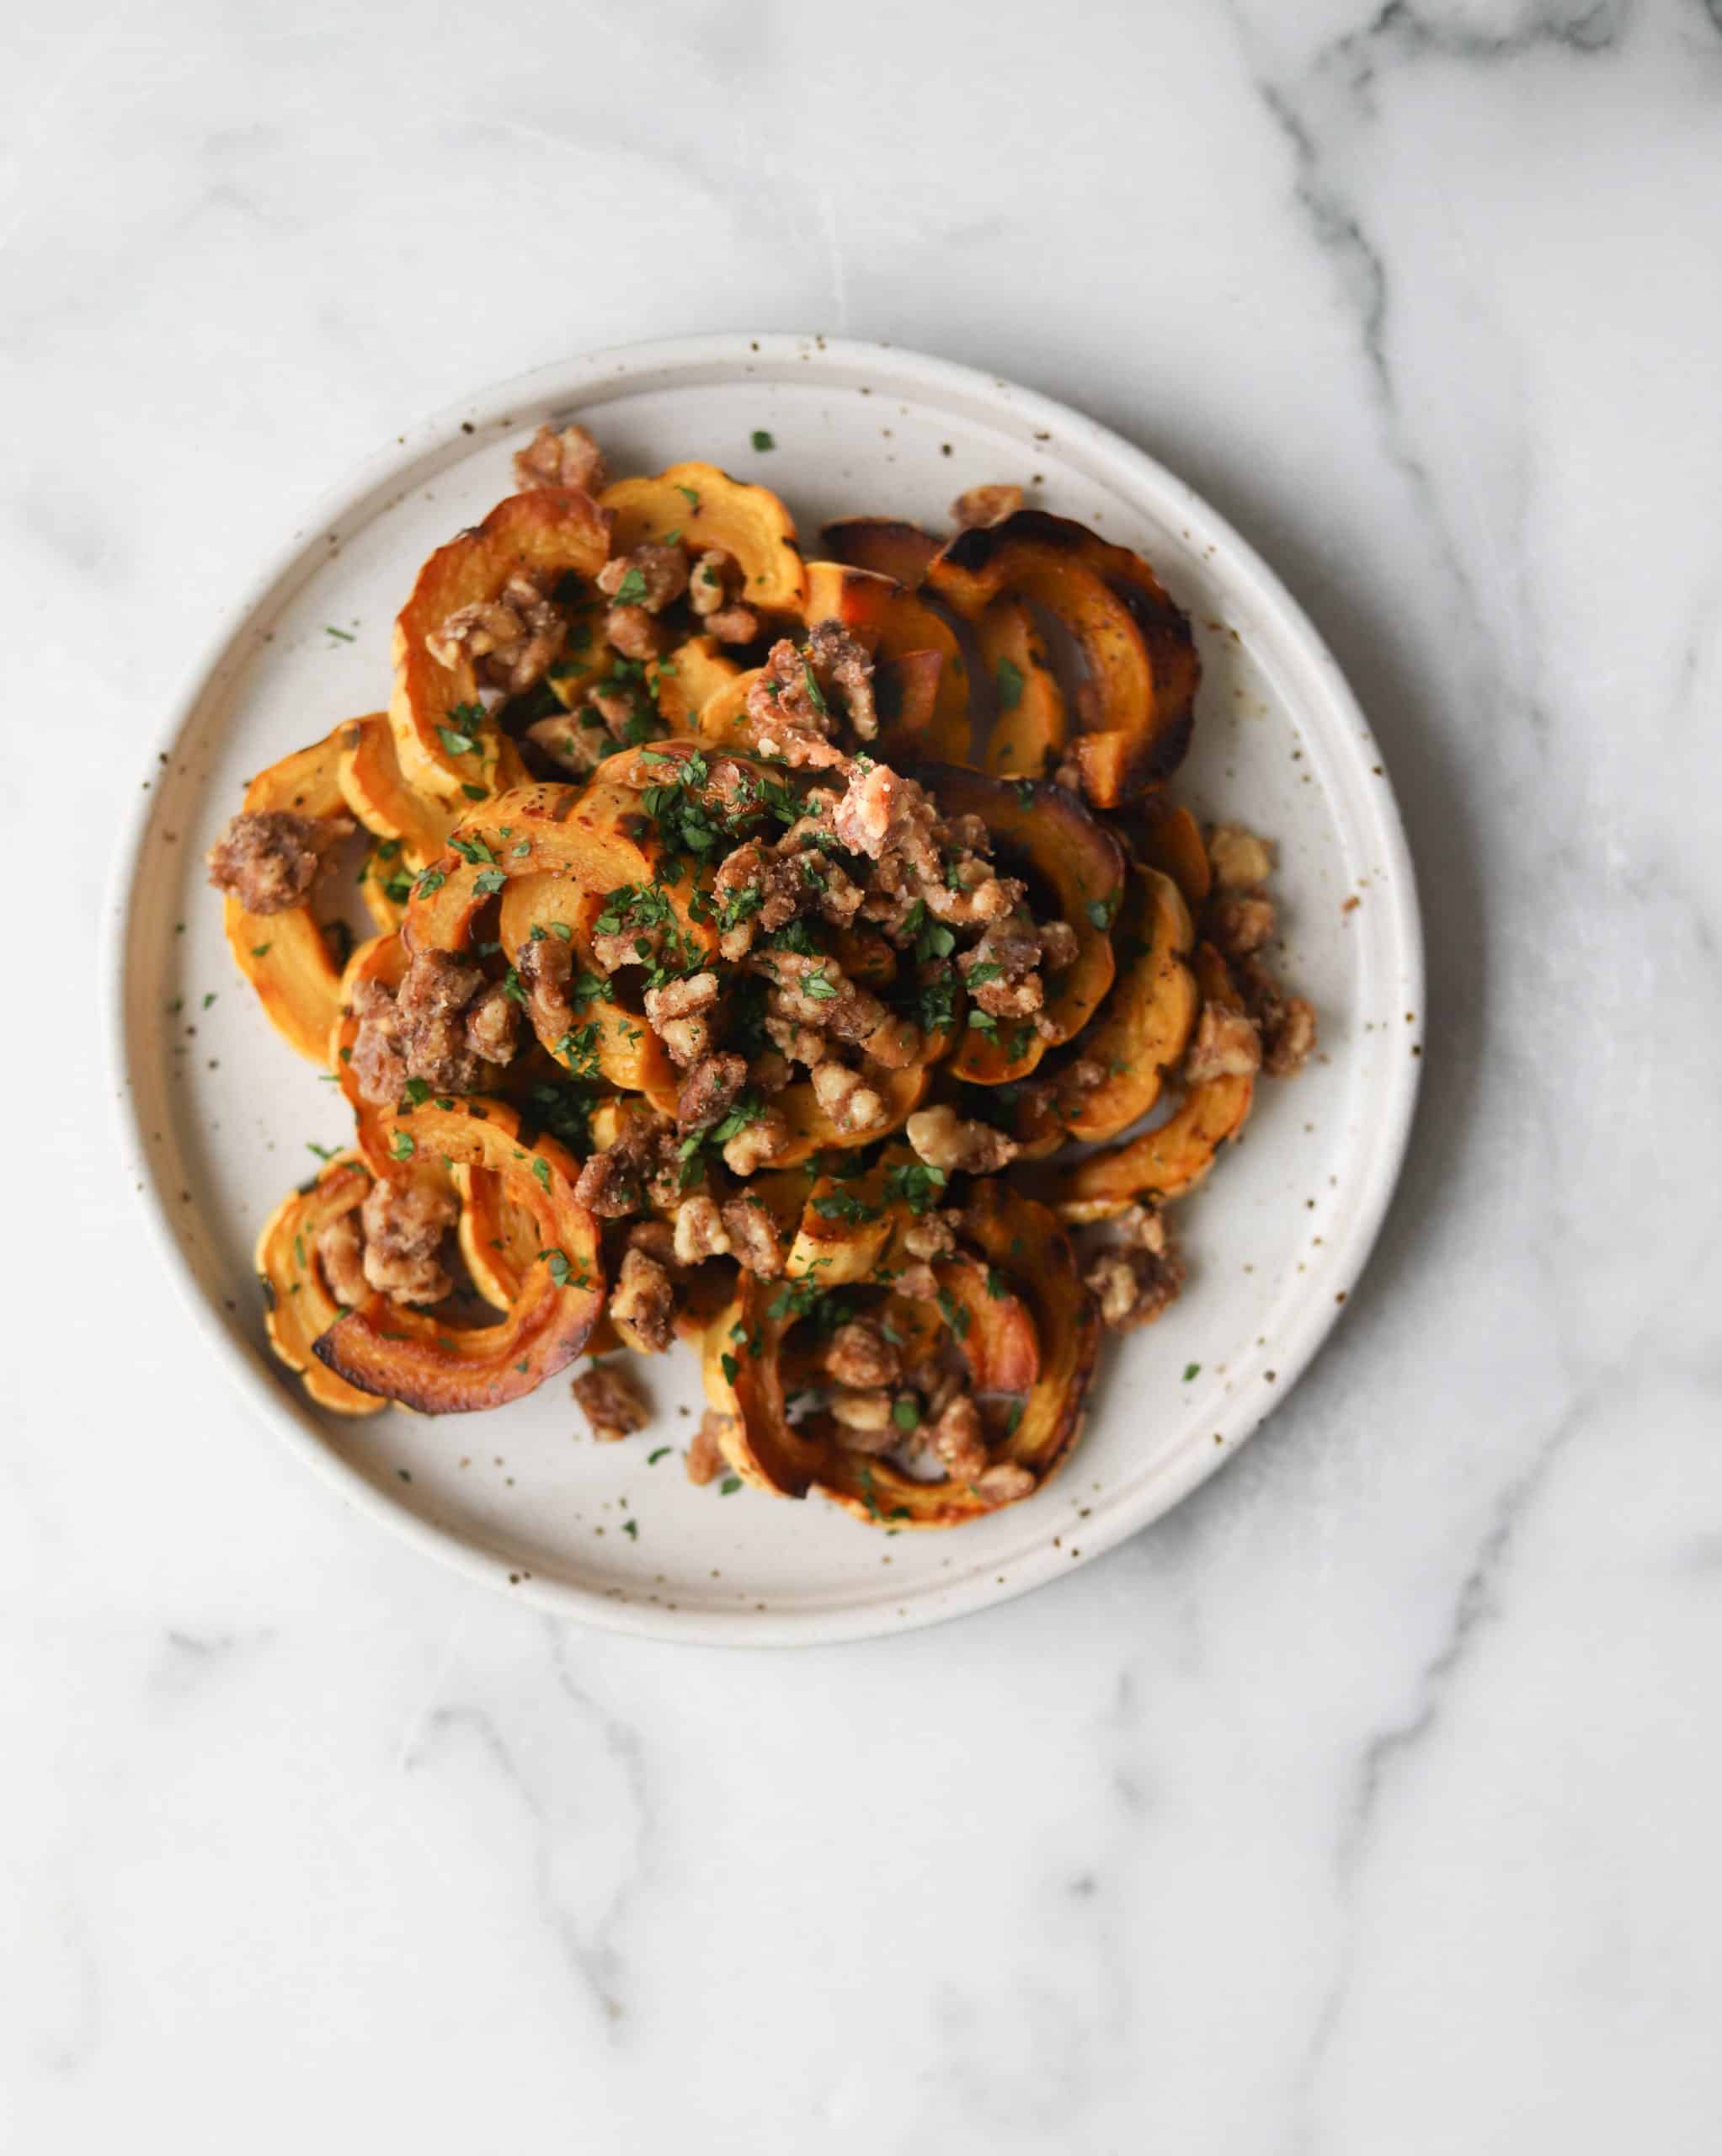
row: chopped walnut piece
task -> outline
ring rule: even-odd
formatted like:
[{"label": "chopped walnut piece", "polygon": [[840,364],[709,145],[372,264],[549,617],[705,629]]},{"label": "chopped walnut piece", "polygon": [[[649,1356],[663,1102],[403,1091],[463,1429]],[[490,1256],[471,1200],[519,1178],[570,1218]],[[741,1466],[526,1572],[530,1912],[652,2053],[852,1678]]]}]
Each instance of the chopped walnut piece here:
[{"label": "chopped walnut piece", "polygon": [[562,649],[568,626],[567,611],[549,596],[551,580],[546,574],[520,572],[510,577],[494,599],[474,602],[456,609],[424,638],[426,648],[440,665],[454,669],[465,656],[482,680],[511,694],[520,694],[542,679]]},{"label": "chopped walnut piece", "polygon": [[594,579],[599,590],[623,604],[637,605],[656,616],[688,590],[689,576],[687,557],[680,545],[646,543],[605,563]]},{"label": "chopped walnut piece", "polygon": [[901,1359],[896,1347],[877,1321],[858,1317],[837,1326],[824,1351],[823,1366],[834,1384],[854,1390],[893,1386],[902,1376]]},{"label": "chopped walnut piece", "polygon": [[888,1445],[896,1442],[892,1412],[892,1396],[888,1390],[840,1389],[832,1395],[829,1412],[850,1442],[872,1433],[894,1433],[886,1439]]},{"label": "chopped walnut piece", "polygon": [[711,1047],[712,1029],[706,1014],[716,1006],[720,992],[717,975],[709,969],[647,990],[644,1002],[647,1021],[664,1043],[673,1059],[682,1068],[696,1062]]},{"label": "chopped walnut piece", "polygon": [[722,1207],[722,1220],[728,1236],[732,1253],[744,1270],[760,1278],[776,1278],[784,1271],[784,1255],[773,1219],[762,1203],[747,1197],[737,1197],[726,1201]]},{"label": "chopped walnut piece", "polygon": [[267,916],[301,905],[308,895],[328,850],[353,832],[356,825],[346,816],[311,817],[285,811],[246,812],[231,819],[205,856],[209,883],[252,914]]},{"label": "chopped walnut piece", "polygon": [[758,1118],[725,1142],[721,1153],[724,1164],[735,1176],[746,1177],[781,1156],[792,1145],[792,1134],[786,1118],[780,1109],[768,1107]]},{"label": "chopped walnut piece", "polygon": [[734,1415],[720,1415],[715,1407],[708,1407],[700,1420],[700,1428],[695,1431],[693,1442],[688,1448],[687,1465],[689,1482],[715,1482],[719,1476],[729,1473],[729,1462],[723,1456],[723,1440],[735,1427]]},{"label": "chopped walnut piece", "polygon": [[812,1068],[819,1064],[833,1051],[824,1033],[788,1019],[768,1016],[764,1022],[765,1033],[785,1059]]},{"label": "chopped walnut piece", "polygon": [[1186,1278],[1184,1264],[1173,1251],[1119,1244],[1107,1246],[1096,1256],[1084,1274],[1085,1283],[1098,1299],[1102,1322],[1114,1329],[1134,1328],[1155,1321],[1177,1298]]},{"label": "chopped walnut piece", "polygon": [[961,1392],[954,1396],[930,1424],[925,1425],[921,1434],[929,1448],[955,1480],[972,1481],[985,1470],[988,1457],[984,1428],[978,1407],[973,1398]]},{"label": "chopped walnut piece", "polygon": [[1272,870],[1272,851],[1270,844],[1242,825],[1227,823],[1216,825],[1208,837],[1208,851],[1215,880],[1223,890],[1250,890],[1266,883]]},{"label": "chopped walnut piece", "polygon": [[1258,952],[1273,936],[1276,925],[1276,910],[1272,902],[1260,895],[1221,893],[1215,897],[1208,910],[1207,925],[1209,938],[1227,958],[1236,958]]},{"label": "chopped walnut piece", "polygon": [[[407,1075],[423,1080],[437,1091],[470,1092],[492,1082],[513,1050],[513,1028],[507,1031],[505,1052],[494,1056],[475,1049],[467,1030],[467,1013],[486,993],[488,985],[478,964],[450,952],[432,949],[412,959],[396,994],[396,1013]],[[480,1020],[478,1034],[504,1046],[504,1035],[488,1016]],[[375,1022],[379,1008],[372,998],[366,1002]]]},{"label": "chopped walnut piece", "polygon": [[949,513],[952,520],[960,530],[989,527],[1002,522],[1023,508],[1024,491],[1018,484],[993,483],[970,488],[952,502]]},{"label": "chopped walnut piece", "polygon": [[1288,995],[1276,978],[1256,958],[1245,957],[1238,966],[1237,977],[1247,1006],[1259,1031],[1262,1045],[1262,1068],[1272,1076],[1292,1075],[1301,1068],[1316,1045],[1317,1032],[1314,1008],[1303,998]]},{"label": "chopped walnut piece", "polygon": [[850,776],[845,792],[833,814],[833,825],[840,843],[846,849],[878,860],[895,829],[913,812],[927,811],[926,821],[931,821],[930,806],[920,787],[883,764],[858,764]]},{"label": "chopped walnut piece", "polygon": [[1031,1494],[1037,1486],[1032,1470],[1016,1462],[1001,1461],[986,1468],[972,1484],[976,1495],[992,1507],[1016,1502]]},{"label": "chopped walnut piece", "polygon": [[760,617],[751,608],[738,605],[724,607],[706,617],[703,626],[706,632],[722,643],[738,645],[751,643],[759,636],[760,629]]},{"label": "chopped walnut piece", "polygon": [[393,994],[385,985],[374,979],[362,979],[355,985],[350,1010],[357,1022],[350,1065],[360,1097],[371,1104],[394,1106],[402,1099],[408,1074],[405,1057],[405,1028]]},{"label": "chopped walnut piece", "polygon": [[819,1106],[840,1133],[854,1134],[881,1128],[889,1120],[889,1111],[879,1093],[856,1071],[833,1059],[819,1062],[812,1071],[812,1086]]},{"label": "chopped walnut piece", "polygon": [[514,467],[518,483],[523,490],[554,486],[576,488],[595,494],[607,484],[608,474],[603,454],[586,429],[573,424],[559,432],[546,423],[540,426],[529,446],[514,455]]},{"label": "chopped walnut piece", "polygon": [[576,1201],[600,1219],[621,1219],[637,1211],[644,1203],[643,1163],[639,1150],[624,1141],[589,1156],[584,1164],[575,1186]]},{"label": "chopped walnut piece", "polygon": [[596,1362],[571,1381],[571,1392],[587,1417],[594,1439],[601,1444],[617,1442],[644,1428],[650,1418],[650,1406],[639,1380],[627,1365],[616,1361]]},{"label": "chopped walnut piece", "polygon": [[458,1208],[453,1197],[434,1183],[417,1179],[399,1182],[376,1181],[363,1202],[360,1215],[365,1235],[364,1273],[371,1288],[406,1305],[437,1303],[450,1291],[451,1281],[438,1255],[443,1235],[457,1218]]},{"label": "chopped walnut piece", "polygon": [[607,737],[601,728],[583,724],[574,714],[564,714],[537,720],[525,728],[522,738],[557,768],[573,776],[584,776],[594,770],[602,760]]},{"label": "chopped walnut piece", "polygon": [[1064,921],[1052,921],[1040,925],[1038,931],[1042,963],[1045,971],[1054,973],[1064,970],[1074,963],[1080,951],[1080,941],[1074,927]]},{"label": "chopped walnut piece", "polygon": [[571,942],[552,936],[537,936],[520,944],[514,955],[515,974],[526,998],[527,1008],[537,1033],[545,1040],[557,1041],[574,1027],[576,1013],[568,991],[574,963]]},{"label": "chopped walnut piece", "polygon": [[632,603],[612,604],[605,615],[604,633],[610,645],[626,658],[642,661],[658,656],[669,647],[669,633],[666,627],[642,606]]},{"label": "chopped walnut piece", "polygon": [[328,1221],[315,1235],[314,1249],[326,1283],[337,1304],[349,1310],[365,1301],[371,1290],[363,1269],[364,1245],[358,1205]]},{"label": "chopped walnut piece", "polygon": [[985,1123],[963,1119],[948,1105],[917,1111],[908,1118],[904,1131],[916,1155],[929,1166],[978,1174],[991,1174],[1016,1158],[1021,1150],[1016,1141]]},{"label": "chopped walnut piece", "polygon": [[503,984],[498,981],[482,990],[467,1007],[465,1015],[465,1040],[474,1054],[498,1066],[509,1060],[516,1050],[518,1006]]},{"label": "chopped walnut piece", "polygon": [[679,1091],[677,1103],[677,1124],[682,1133],[707,1129],[722,1120],[746,1084],[747,1065],[744,1057],[733,1053],[706,1055],[690,1069]]},{"label": "chopped walnut piece", "polygon": [[957,1231],[961,1225],[961,1214],[949,1210],[930,1212],[910,1219],[901,1235],[904,1250],[914,1258],[929,1260],[952,1255],[957,1248]]},{"label": "chopped walnut piece", "polygon": [[1041,934],[1030,919],[1019,915],[989,924],[975,944],[958,958],[957,964],[973,1001],[983,1011],[996,1017],[1016,1019],[1032,1016],[1044,1006],[1044,986],[1039,973],[1042,953]]},{"label": "chopped walnut piece", "polygon": [[1255,1025],[1246,1014],[1229,1011],[1211,1001],[1205,1004],[1185,1059],[1184,1074],[1186,1082],[1192,1085],[1225,1076],[1253,1075],[1261,1065],[1261,1042]]},{"label": "chopped walnut piece", "polygon": [[698,1193],[684,1198],[677,1209],[674,1228],[673,1251],[676,1263],[685,1267],[698,1264],[711,1257],[732,1254],[732,1243],[716,1200],[706,1193]]},{"label": "chopped walnut piece", "polygon": [[738,566],[726,551],[713,548],[702,551],[696,559],[688,579],[688,594],[690,607],[696,616],[704,620],[724,608],[739,580]]},{"label": "chopped walnut piece", "polygon": [[669,1273],[664,1266],[637,1248],[626,1251],[607,1305],[610,1321],[625,1344],[644,1354],[664,1352],[673,1342],[675,1306],[674,1288]]}]

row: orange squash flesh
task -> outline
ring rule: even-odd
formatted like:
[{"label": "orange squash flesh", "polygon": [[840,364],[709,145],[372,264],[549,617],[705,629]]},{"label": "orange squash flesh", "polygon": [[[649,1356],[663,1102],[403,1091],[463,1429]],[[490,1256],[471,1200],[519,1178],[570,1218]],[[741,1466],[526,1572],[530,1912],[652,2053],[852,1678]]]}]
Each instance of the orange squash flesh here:
[{"label": "orange squash flesh", "polygon": [[1194,1022],[1197,1000],[1196,985],[1186,963],[1195,937],[1189,911],[1176,883],[1156,870],[1132,867],[1114,940],[1122,961],[1113,987],[1074,1052],[1101,1066],[1101,1083],[1080,1093],[1064,1115],[1065,1126],[1072,1138],[1094,1144],[1112,1138],[1152,1109],[1167,1070],[1182,1056]]},{"label": "orange squash flesh", "polygon": [[[1249,1115],[1255,1091],[1252,1076],[1237,1075],[1210,1079],[1189,1087],[1181,1105],[1168,1121],[1135,1139],[1080,1162],[1064,1172],[1060,1181],[1058,1211],[1069,1221],[1086,1222],[1106,1219],[1144,1199],[1172,1200],[1192,1190],[1211,1170],[1221,1147],[1238,1134]],[[1224,960],[1211,945],[1197,947],[1193,967],[1202,1000],[1235,1012],[1244,1008]]]},{"label": "orange squash flesh", "polygon": [[985,745],[984,766],[994,776],[1041,777],[1048,775],[1064,752],[1069,730],[1066,702],[1031,609],[1020,599],[1005,594],[986,608],[974,627],[983,670],[991,687],[996,712]]},{"label": "orange squash flesh", "polygon": [[314,1342],[340,1315],[340,1307],[328,1287],[316,1251],[316,1236],[322,1229],[361,1203],[371,1187],[372,1175],[356,1155],[348,1152],[326,1164],[313,1181],[283,1200],[263,1226],[255,1246],[254,1264],[264,1295],[266,1331],[276,1357],[301,1375],[307,1393],[317,1404],[342,1415],[365,1416],[381,1411],[388,1401],[349,1384],[315,1356]]},{"label": "orange squash flesh", "polygon": [[398,843],[408,866],[416,872],[444,851],[449,833],[461,815],[472,813],[464,796],[455,803],[409,785],[402,774],[392,726],[385,712],[351,721],[338,731],[339,742],[339,789],[352,814],[377,838]]},{"label": "orange squash flesh", "polygon": [[431,1315],[377,1294],[334,1322],[313,1344],[318,1359],[349,1385],[431,1414],[467,1412],[502,1404],[533,1390],[580,1353],[604,1305],[605,1283],[597,1223],[573,1194],[580,1164],[547,1135],[525,1146],[518,1115],[500,1101],[424,1106],[390,1117],[391,1150],[440,1156],[452,1166],[481,1167],[499,1177],[504,1196],[530,1218],[541,1243],[514,1301],[498,1324],[457,1330]]},{"label": "orange squash flesh", "polygon": [[1117,807],[1171,775],[1189,749],[1200,664],[1187,622],[1141,557],[1107,543],[1080,525],[1035,510],[1021,510],[996,526],[964,530],[944,547],[926,570],[925,589],[973,623],[1003,594],[1037,601],[1058,617],[1084,657],[1092,723],[1072,744],[1087,798],[1100,807]]},{"label": "orange squash flesh", "polygon": [[739,598],[749,606],[776,614],[801,614],[805,592],[802,558],[793,520],[781,500],[766,488],[738,482],[711,463],[692,461],[671,466],[655,478],[626,478],[605,488],[599,501],[613,520],[612,552],[619,557],[647,542],[662,542],[674,532],[690,553],[717,548],[732,556],[744,578]]},{"label": "orange squash flesh", "polygon": [[351,1059],[360,1026],[352,1006],[361,982],[374,980],[392,990],[398,988],[408,960],[401,937],[397,934],[380,935],[355,947],[341,976],[338,1011],[325,1054],[355,1119],[355,1145],[372,1175],[386,1178],[395,1167],[387,1150],[387,1109],[363,1098]]},{"label": "orange squash flesh", "polygon": [[[339,1012],[341,971],[308,903],[265,915],[253,914],[231,896],[224,899],[224,930],[231,952],[277,1031],[302,1057],[326,1067],[331,1031]],[[285,812],[317,818],[343,815],[347,807],[339,783],[340,727],[325,739],[283,759],[252,779],[244,792],[243,810],[249,814]]]},{"label": "orange squash flesh", "polygon": [[1212,889],[1212,867],[1198,824],[1187,808],[1150,795],[1141,803],[1128,835],[1143,862],[1174,879],[1192,911],[1198,910],[1206,902]]},{"label": "orange squash flesh", "polygon": [[[426,643],[459,608],[495,599],[509,576],[520,572],[592,579],[610,554],[608,518],[586,494],[573,488],[546,488],[509,497],[497,505],[479,526],[465,531],[429,556],[394,627],[395,682],[389,711],[401,771],[410,785],[440,798],[459,801],[467,783],[504,788],[520,768],[516,754],[493,724],[472,728],[450,713],[479,702],[479,686],[472,664],[463,653],[451,667],[432,657]],[[471,750],[454,750],[443,737],[443,728],[475,744]]]}]

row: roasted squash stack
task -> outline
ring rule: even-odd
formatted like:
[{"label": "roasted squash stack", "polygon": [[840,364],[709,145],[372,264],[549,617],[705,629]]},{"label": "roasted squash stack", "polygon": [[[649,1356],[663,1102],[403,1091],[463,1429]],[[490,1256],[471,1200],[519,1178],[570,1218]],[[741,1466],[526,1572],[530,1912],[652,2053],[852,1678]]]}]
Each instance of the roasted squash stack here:
[{"label": "roasted squash stack", "polygon": [[[785,504],[700,462],[586,493],[551,485],[509,498],[424,565],[397,624],[388,712],[348,721],[251,782],[246,808],[353,817],[369,841],[360,886],[375,933],[342,961],[308,903],[264,918],[227,901],[231,947],[283,1037],[336,1076],[355,1112],[355,1145],[277,1209],[256,1246],[272,1344],[321,1406],[363,1415],[393,1401],[429,1414],[490,1406],[531,1390],[585,1350],[612,1346],[601,1229],[574,1194],[582,1153],[615,1138],[642,1107],[673,1113],[679,1078],[627,979],[597,965],[593,937],[619,891],[652,892],[685,970],[718,963],[711,886],[722,852],[693,859],[666,845],[653,808],[674,792],[740,842],[752,826],[731,782],[738,770],[760,804],[804,777],[752,752],[745,659],[697,634],[642,675],[652,726],[577,783],[534,776],[509,707],[487,710],[471,664],[429,648],[451,611],[493,597],[514,571],[551,572],[572,618],[566,654],[533,708],[572,706],[620,665],[600,637],[605,562],[648,541],[722,549],[768,637],[835,620],[875,659],[882,758],[922,781],[946,813],[983,818],[1002,867],[1029,882],[1036,912],[1075,930],[1076,958],[1051,980],[1040,1029],[971,1027],[960,986],[948,1023],[920,1028],[910,1059],[870,1072],[890,1118],[861,1138],[836,1129],[804,1081],[778,1095],[794,1145],[750,1183],[785,1256],[776,1281],[712,1259],[692,1279],[680,1324],[699,1338],[707,1398],[727,1418],[724,1452],[743,1481],[781,1496],[821,1490],[865,1521],[923,1528],[955,1525],[1044,1484],[1080,1433],[1101,1328],[1066,1230],[1189,1192],[1250,1113],[1248,1077],[1184,1086],[1167,1120],[1133,1137],[1176,1076],[1203,1005],[1238,1001],[1225,961],[1197,936],[1208,863],[1195,822],[1165,793],[1190,743],[1200,664],[1187,623],[1144,561],[1070,522],[1030,510],[941,542],[900,520],[855,517],[826,529],[826,559],[804,562]],[[361,985],[397,985],[410,958],[435,950],[481,959],[495,979],[527,936],[550,932],[572,945],[581,993],[578,1040],[545,1034],[504,1070],[495,1094],[367,1102],[351,1066]],[[789,1411],[834,1323],[869,1311],[919,1353],[958,1356],[975,1393],[1008,1404],[992,1489],[919,1476],[850,1444],[829,1413]],[[482,1320],[405,1307],[381,1294],[344,1309],[317,1262],[317,1233],[380,1179],[430,1181],[459,1206],[459,1241]],[[930,1177],[895,1133],[930,1101],[1012,1131],[1037,1194],[1005,1177]],[[901,1294],[905,1240],[930,1195],[962,1216],[957,1250],[938,1262],[936,1299]],[[882,937],[851,935],[840,956],[854,979],[887,987],[898,958]],[[1101,1072],[1080,1088],[1057,1083],[1079,1056]],[[1079,659],[1064,675],[1050,654],[1058,639]]]}]

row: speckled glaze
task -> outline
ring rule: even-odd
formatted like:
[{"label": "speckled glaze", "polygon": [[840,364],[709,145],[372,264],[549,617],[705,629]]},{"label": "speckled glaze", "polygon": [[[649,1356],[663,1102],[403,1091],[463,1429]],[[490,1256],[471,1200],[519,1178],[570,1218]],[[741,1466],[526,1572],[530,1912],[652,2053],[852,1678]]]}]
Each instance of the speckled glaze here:
[{"label": "speckled glaze", "polygon": [[[1149,457],[1068,408],[1000,380],[887,347],[813,338],[732,336],[625,348],[547,368],[482,393],[401,436],[295,539],[227,628],[174,719],[115,881],[111,909],[116,1043],[139,1181],[203,1340],[224,1358],[259,1417],[377,1518],[516,1597],[616,1628],[689,1640],[760,1644],[849,1639],[936,1621],[1045,1582],[1122,1540],[1213,1473],[1283,1396],[1336,1318],[1373,1241],[1406,1141],[1421,1049],[1421,957],[1410,864],[1380,752],[1330,657],[1271,571],[1210,509]],[[1278,839],[1287,976],[1318,1005],[1322,1054],[1294,1082],[1263,1085],[1245,1140],[1178,1214],[1193,1280],[1165,1321],[1108,1348],[1085,1433],[1065,1472],[1033,1500],[953,1534],[885,1535],[815,1500],[802,1507],[687,1486],[679,1457],[700,1404],[690,1350],[651,1365],[656,1422],[624,1448],[583,1443],[561,1382],[503,1412],[434,1422],[395,1412],[357,1422],[319,1414],[266,1353],[248,1254],[259,1221],[347,1127],[334,1091],[279,1042],[232,972],[200,859],[250,771],[345,718],[387,702],[389,627],[419,561],[510,488],[508,456],[541,419],[579,416],[624,471],[701,456],[775,487],[792,505],[810,557],[829,516],[888,510],[936,524],[962,487],[997,478],[1147,554],[1194,622],[1205,665],[1195,749],[1177,790],[1203,816],[1236,816]]]}]

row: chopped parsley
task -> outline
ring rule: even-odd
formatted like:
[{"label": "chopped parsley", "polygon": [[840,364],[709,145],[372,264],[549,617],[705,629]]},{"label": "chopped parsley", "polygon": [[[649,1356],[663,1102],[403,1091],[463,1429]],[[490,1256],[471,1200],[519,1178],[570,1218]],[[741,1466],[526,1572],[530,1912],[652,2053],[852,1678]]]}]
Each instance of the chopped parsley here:
[{"label": "chopped parsley", "polygon": [[648,597],[648,586],[643,574],[637,567],[629,567],[618,584],[613,596],[615,603],[621,605],[642,605]]},{"label": "chopped parsley", "polygon": [[408,1132],[398,1128],[392,1134],[390,1146],[391,1156],[398,1161],[404,1161],[413,1156],[417,1150],[415,1139]]},{"label": "chopped parsley", "polygon": [[857,1225],[877,1220],[882,1216],[882,1208],[868,1203],[848,1192],[840,1190],[822,1194],[813,1200],[813,1209],[822,1218],[840,1221],[846,1225]]},{"label": "chopped parsley", "polygon": [[920,1218],[936,1204],[948,1179],[946,1171],[917,1161],[891,1167],[886,1173],[885,1189],[888,1198],[906,1202],[912,1214]]},{"label": "chopped parsley", "polygon": [[994,675],[1000,711],[1007,712],[1016,709],[1021,700],[1025,682],[1023,671],[1009,657],[1001,657],[998,662]]},{"label": "chopped parsley", "polygon": [[773,435],[766,430],[756,429],[751,432],[751,446],[755,451],[763,452],[773,451],[776,446]]},{"label": "chopped parsley", "polygon": [[891,1410],[892,1420],[898,1428],[905,1433],[912,1432],[919,1427],[921,1418],[920,1406],[912,1397],[904,1394],[893,1400]]},{"label": "chopped parsley", "polygon": [[1202,1366],[1199,1363],[1191,1363],[1186,1366],[1183,1374],[1182,1382],[1187,1384],[1192,1381],[1200,1373]]}]

